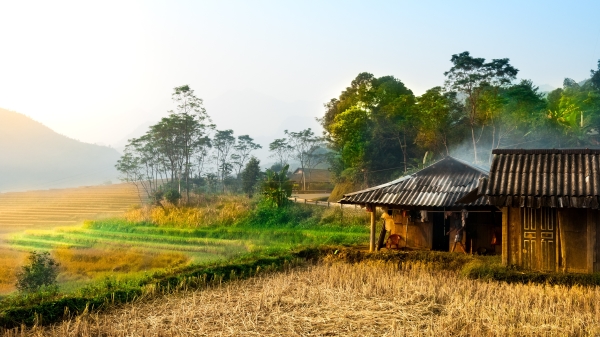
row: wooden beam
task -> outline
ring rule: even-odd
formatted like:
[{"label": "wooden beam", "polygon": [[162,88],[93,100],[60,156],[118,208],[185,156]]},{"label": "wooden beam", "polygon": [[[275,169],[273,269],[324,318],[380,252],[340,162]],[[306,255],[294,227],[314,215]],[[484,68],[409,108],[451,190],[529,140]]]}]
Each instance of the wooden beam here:
[{"label": "wooden beam", "polygon": [[587,269],[588,273],[593,273],[595,268],[594,268],[596,245],[596,223],[597,219],[595,210],[589,209],[587,211]]},{"label": "wooden beam", "polygon": [[502,239],[501,237],[502,243],[502,264],[506,266],[509,264],[509,242],[510,242],[508,226],[509,226],[509,218],[508,220],[509,211],[508,207],[503,207],[502,210]]},{"label": "wooden beam", "polygon": [[376,214],[376,206],[374,205],[370,205],[371,212],[370,213],[370,251],[373,252],[376,250],[376,218],[375,220]]}]

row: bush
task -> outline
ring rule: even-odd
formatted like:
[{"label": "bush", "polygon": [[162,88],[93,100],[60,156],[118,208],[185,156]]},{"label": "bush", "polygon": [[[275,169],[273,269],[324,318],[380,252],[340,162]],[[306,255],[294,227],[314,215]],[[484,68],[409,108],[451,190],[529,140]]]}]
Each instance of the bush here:
[{"label": "bush", "polygon": [[176,190],[170,189],[172,190],[168,190],[164,195],[164,198],[170,203],[174,205],[176,205],[178,200],[181,198],[181,194]]},{"label": "bush", "polygon": [[59,263],[52,258],[48,252],[37,253],[36,251],[33,251],[28,258],[30,262],[28,265],[23,266],[21,271],[17,273],[17,281],[16,286],[20,291],[27,292],[34,292],[39,290],[43,287],[56,287],[56,280],[58,272]]}]

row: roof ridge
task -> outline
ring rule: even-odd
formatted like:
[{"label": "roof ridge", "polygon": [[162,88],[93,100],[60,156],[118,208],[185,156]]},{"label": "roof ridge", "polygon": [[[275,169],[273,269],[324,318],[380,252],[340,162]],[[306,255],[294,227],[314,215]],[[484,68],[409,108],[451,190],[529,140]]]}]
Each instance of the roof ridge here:
[{"label": "roof ridge", "polygon": [[572,148],[556,149],[551,149],[495,149],[491,152],[494,154],[600,154],[600,149],[580,148]]}]

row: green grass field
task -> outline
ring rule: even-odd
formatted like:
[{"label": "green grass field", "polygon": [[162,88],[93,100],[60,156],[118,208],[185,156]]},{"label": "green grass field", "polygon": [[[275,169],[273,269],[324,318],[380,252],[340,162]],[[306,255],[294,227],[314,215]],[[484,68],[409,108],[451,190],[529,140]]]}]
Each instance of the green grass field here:
[{"label": "green grass field", "polygon": [[276,209],[252,203],[242,197],[229,196],[209,200],[202,206],[185,209],[171,208],[162,209],[158,208],[134,209],[120,217],[86,221],[80,226],[56,227],[52,229],[31,229],[6,235],[5,248],[13,251],[14,260],[0,261],[13,276],[0,279],[0,289],[6,294],[14,290],[15,272],[24,262],[24,255],[30,251],[49,251],[61,265],[59,280],[62,290],[72,290],[107,277],[124,278],[133,278],[152,272],[228,260],[247,254],[265,251],[277,251],[326,244],[356,245],[366,243],[368,239],[367,219],[365,212],[323,208],[311,205],[290,205],[284,209]]}]

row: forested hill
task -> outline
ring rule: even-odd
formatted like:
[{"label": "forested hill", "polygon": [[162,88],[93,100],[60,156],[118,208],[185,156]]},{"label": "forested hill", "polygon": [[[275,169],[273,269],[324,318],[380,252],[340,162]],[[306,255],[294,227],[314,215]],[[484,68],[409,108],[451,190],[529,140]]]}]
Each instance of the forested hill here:
[{"label": "forested hill", "polygon": [[115,183],[117,176],[117,172],[114,166],[120,155],[115,149],[107,147],[84,143],[59,134],[42,124],[16,112],[0,109],[0,192],[34,189],[43,189],[98,184],[111,180]]}]

